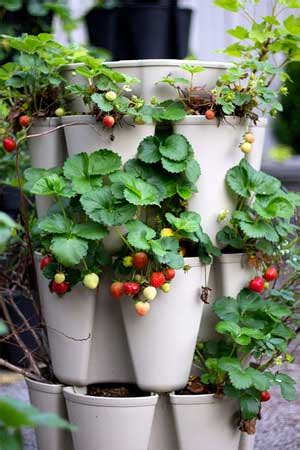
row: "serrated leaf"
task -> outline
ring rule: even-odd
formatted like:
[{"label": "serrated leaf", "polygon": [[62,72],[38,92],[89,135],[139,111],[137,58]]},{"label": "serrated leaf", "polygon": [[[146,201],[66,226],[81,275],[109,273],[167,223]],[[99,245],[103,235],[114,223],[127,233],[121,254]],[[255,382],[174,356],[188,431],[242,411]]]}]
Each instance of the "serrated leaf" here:
[{"label": "serrated leaf", "polygon": [[276,318],[280,319],[291,316],[291,309],[286,306],[276,302],[272,301],[265,301],[265,311],[270,315]]},{"label": "serrated leaf", "polygon": [[181,213],[179,217],[174,216],[172,213],[166,213],[165,217],[174,230],[183,231],[189,233],[193,233],[199,230],[200,224],[201,219],[199,214],[194,212],[184,211],[186,212]]},{"label": "serrated leaf", "polygon": [[185,174],[188,180],[192,183],[196,183],[199,178],[201,174],[201,171],[200,166],[197,160],[193,159],[187,162],[187,166],[185,172]]},{"label": "serrated leaf", "polygon": [[183,103],[178,101],[171,100],[167,100],[159,104],[159,106],[154,111],[153,118],[158,121],[179,121],[184,119],[186,115],[186,114]]},{"label": "serrated leaf", "polygon": [[252,223],[240,222],[239,225],[240,229],[244,232],[247,237],[252,238],[264,238],[269,241],[272,242],[278,242],[279,238],[279,237],[274,228],[272,225],[266,222],[262,219],[259,219]]},{"label": "serrated leaf", "polygon": [[214,5],[232,12],[238,12],[239,8],[239,1],[237,0],[214,0]]},{"label": "serrated leaf", "polygon": [[236,337],[240,335],[241,331],[241,330],[238,324],[234,322],[230,321],[221,321],[217,323],[216,327],[216,331],[221,334],[228,334],[232,336],[232,337]]},{"label": "serrated leaf", "polygon": [[239,308],[237,300],[231,297],[221,297],[216,300],[213,306],[213,310],[218,316],[221,320],[229,321],[238,322],[240,318]]},{"label": "serrated leaf", "polygon": [[164,142],[159,144],[159,151],[161,155],[169,160],[174,161],[184,161],[188,157],[189,153],[189,143],[186,138],[182,135],[178,134],[172,134],[166,138]]},{"label": "serrated leaf", "polygon": [[233,29],[230,29],[226,32],[230,35],[238,39],[244,39],[248,38],[249,33],[247,29],[241,26],[238,26]]},{"label": "serrated leaf", "polygon": [[293,204],[286,198],[282,196],[274,196],[271,198],[256,198],[256,199],[253,205],[253,209],[263,218],[267,219],[271,219],[279,217],[289,219],[294,215],[295,208]]},{"label": "serrated leaf", "polygon": [[251,289],[243,288],[238,295],[237,299],[238,307],[242,314],[249,311],[253,312],[261,310],[265,307],[265,302],[259,294],[250,290]]},{"label": "serrated leaf", "polygon": [[217,233],[216,238],[219,243],[223,246],[226,247],[226,246],[230,246],[237,249],[242,249],[244,245],[244,244],[243,240],[239,237],[236,230],[228,226],[225,226],[224,228]]},{"label": "serrated leaf", "polygon": [[108,232],[107,228],[100,224],[92,222],[86,222],[88,223],[75,224],[71,233],[77,236],[88,240],[100,240],[104,238],[108,233]]},{"label": "serrated leaf", "polygon": [[44,177],[35,182],[31,189],[31,193],[37,195],[50,196],[57,195],[63,197],[69,197],[67,198],[74,197],[75,193],[63,178],[56,174],[52,174]]},{"label": "serrated leaf", "polygon": [[297,400],[298,397],[296,389],[294,385],[290,384],[281,384],[280,386],[281,394],[284,399],[288,401],[293,401]]},{"label": "serrated leaf", "polygon": [[231,368],[236,368],[240,369],[241,367],[240,361],[238,359],[229,357],[221,357],[219,360],[219,366],[222,370],[227,371],[233,369]]},{"label": "serrated leaf", "polygon": [[185,200],[189,200],[192,196],[194,193],[198,191],[196,186],[194,183],[186,182],[180,182],[182,183],[178,183],[176,187],[176,191],[181,198]]},{"label": "serrated leaf", "polygon": [[111,189],[107,186],[100,189],[83,194],[80,201],[84,210],[91,219],[107,226],[121,225],[133,219],[136,211],[136,207],[113,197]]},{"label": "serrated leaf", "polygon": [[187,162],[185,161],[173,161],[169,159],[163,157],[161,161],[163,168],[167,171],[171,173],[180,173],[185,171],[187,166]]},{"label": "serrated leaf", "polygon": [[298,36],[300,35],[300,17],[295,15],[291,15],[293,16],[290,16],[284,20],[284,25],[287,30],[293,35]]},{"label": "serrated leaf", "polygon": [[51,250],[57,261],[67,267],[76,265],[80,262],[82,258],[86,256],[88,249],[88,242],[83,239],[73,236],[69,237],[53,237],[51,245]]},{"label": "serrated leaf", "polygon": [[101,111],[108,112],[112,111],[114,108],[113,103],[105,99],[104,95],[103,94],[95,93],[91,96],[91,100],[98,106]]},{"label": "serrated leaf", "polygon": [[263,373],[251,367],[249,367],[248,369],[247,367],[247,372],[251,377],[252,381],[252,385],[259,391],[266,391],[270,388],[271,384],[270,378]]},{"label": "serrated leaf", "polygon": [[70,219],[66,217],[62,214],[52,214],[54,215],[47,216],[39,221],[38,224],[39,229],[46,232],[53,234],[65,234],[71,231],[73,223]]},{"label": "serrated leaf", "polygon": [[89,159],[89,173],[92,175],[107,175],[112,173],[120,169],[122,164],[121,157],[116,153],[110,150],[106,149],[101,149],[90,154]]},{"label": "serrated leaf", "polygon": [[161,157],[159,150],[159,140],[157,137],[153,136],[148,136],[139,144],[138,149],[137,157],[142,161],[149,164],[155,163],[159,161],[160,161]]},{"label": "serrated leaf", "polygon": [[156,234],[154,230],[141,222],[137,220],[127,222],[126,227],[128,231],[127,239],[130,245],[139,250],[150,250],[150,241],[154,238]]},{"label": "serrated leaf", "polygon": [[241,389],[245,389],[249,388],[252,384],[252,378],[248,372],[247,369],[245,370],[234,367],[228,371],[228,374],[231,382],[234,387],[241,390]]},{"label": "serrated leaf", "polygon": [[148,183],[140,179],[134,179],[129,180],[125,183],[124,196],[128,202],[134,205],[138,205],[143,206],[150,205],[159,204],[159,196],[160,198],[159,192],[155,187]]},{"label": "serrated leaf", "polygon": [[256,398],[255,398],[248,396],[243,396],[240,400],[240,404],[241,408],[242,418],[246,420],[250,420],[255,417],[257,417],[260,411],[260,407],[261,407],[260,401]]}]

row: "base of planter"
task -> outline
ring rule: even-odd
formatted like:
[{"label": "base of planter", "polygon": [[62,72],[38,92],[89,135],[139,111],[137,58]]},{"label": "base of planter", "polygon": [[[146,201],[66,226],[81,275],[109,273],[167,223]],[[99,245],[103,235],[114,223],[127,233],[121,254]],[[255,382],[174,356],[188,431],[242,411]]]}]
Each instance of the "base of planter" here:
[{"label": "base of planter", "polygon": [[154,395],[142,397],[122,398],[112,398],[88,396],[83,394],[75,393],[73,388],[64,388],[64,394],[67,405],[69,420],[78,427],[77,431],[72,433],[75,450],[97,450],[101,449],[114,450],[147,450],[149,442],[156,404],[158,400],[158,396]]},{"label": "base of planter", "polygon": [[[68,421],[64,397],[63,394],[63,385],[51,384],[38,382],[28,379],[26,379],[31,404],[43,412],[48,412],[56,414]],[[36,431],[35,429],[38,448],[40,450],[66,450],[74,450],[72,442],[71,433],[68,431],[57,429],[42,427],[37,427]]]}]

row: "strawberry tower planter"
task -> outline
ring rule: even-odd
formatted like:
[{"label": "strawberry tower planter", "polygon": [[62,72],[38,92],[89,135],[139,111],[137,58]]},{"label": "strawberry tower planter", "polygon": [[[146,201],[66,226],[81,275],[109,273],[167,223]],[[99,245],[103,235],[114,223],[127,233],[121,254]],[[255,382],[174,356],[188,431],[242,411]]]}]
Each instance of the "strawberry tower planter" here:
[{"label": "strawberry tower planter", "polygon": [[[22,97],[22,90],[16,92],[20,111],[8,122],[6,139],[15,133],[18,145],[28,139],[33,166],[25,172],[25,190],[37,198],[38,221],[32,229],[38,287],[49,345],[51,363],[56,384],[28,382],[33,403],[43,407],[46,398],[53,395],[51,408],[68,416],[77,427],[72,434],[74,450],[95,450],[99,447],[111,450],[192,450],[203,446],[208,449],[244,450],[253,444],[241,431],[253,434],[262,403],[270,398],[268,390],[272,384],[283,386],[283,397],[294,399],[293,380],[285,374],[269,372],[269,366],[294,337],[293,328],[286,325],[285,318],[293,319],[290,293],[281,294],[280,288],[274,289],[280,267],[292,252],[295,229],[290,222],[300,201],[296,195],[284,192],[278,180],[260,172],[266,120],[260,114],[268,109],[273,116],[281,107],[269,85],[277,71],[260,52],[264,45],[255,43],[258,54],[251,59],[245,57],[253,48],[238,46],[242,59],[238,65],[170,60],[120,61],[104,64],[82,50],[63,49],[45,35],[36,38],[37,55],[52,75],[48,83],[40,73],[46,91],[36,92],[32,104]],[[57,450],[72,450],[68,435],[53,433]],[[38,433],[40,450],[47,450],[48,434],[41,429]],[[26,111],[33,117],[31,124],[23,126],[20,120]],[[55,102],[43,104],[45,93]],[[24,37],[24,54],[31,41]],[[285,22],[288,33],[294,34],[291,24]],[[238,27],[233,36],[247,33]],[[43,106],[42,112],[37,107],[37,97]],[[216,2],[226,9],[226,2]],[[260,362],[268,356],[270,361]]]}]

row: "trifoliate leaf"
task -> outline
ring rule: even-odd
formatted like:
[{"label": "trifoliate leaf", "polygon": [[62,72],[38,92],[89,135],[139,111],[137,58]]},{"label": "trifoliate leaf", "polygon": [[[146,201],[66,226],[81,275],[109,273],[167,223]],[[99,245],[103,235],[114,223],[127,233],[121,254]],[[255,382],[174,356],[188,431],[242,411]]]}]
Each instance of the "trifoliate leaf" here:
[{"label": "trifoliate leaf", "polygon": [[68,184],[63,178],[56,174],[52,174],[44,177],[35,182],[31,189],[31,193],[38,195],[50,196],[55,195],[63,197],[69,197],[67,198],[74,197],[75,193]]},{"label": "trifoliate leaf", "polygon": [[292,203],[286,198],[282,196],[275,196],[268,198],[264,196],[263,198],[257,196],[254,205],[253,203],[253,208],[257,213],[259,215],[263,218],[267,219],[271,219],[279,217],[289,219],[293,216],[295,211],[295,207],[293,203]]},{"label": "trifoliate leaf", "polygon": [[240,292],[237,297],[237,302],[239,309],[242,314],[249,311],[253,312],[258,311],[264,309],[265,305],[265,302],[259,294],[250,290],[250,289],[245,288],[240,291]]},{"label": "trifoliate leaf", "polygon": [[278,242],[279,238],[279,237],[274,228],[272,225],[266,222],[262,219],[258,219],[252,223],[240,222],[239,225],[240,228],[248,238],[264,238],[269,241],[272,242]]},{"label": "trifoliate leaf", "polygon": [[174,216],[172,213],[166,213],[165,217],[174,230],[183,231],[189,233],[193,233],[199,230],[200,224],[201,219],[199,214],[194,212],[193,212],[186,211],[181,213],[179,217]]},{"label": "trifoliate leaf", "polygon": [[88,243],[86,240],[73,236],[68,237],[53,237],[51,245],[51,250],[57,261],[67,267],[75,265],[79,263],[82,258],[86,256],[88,249]]}]

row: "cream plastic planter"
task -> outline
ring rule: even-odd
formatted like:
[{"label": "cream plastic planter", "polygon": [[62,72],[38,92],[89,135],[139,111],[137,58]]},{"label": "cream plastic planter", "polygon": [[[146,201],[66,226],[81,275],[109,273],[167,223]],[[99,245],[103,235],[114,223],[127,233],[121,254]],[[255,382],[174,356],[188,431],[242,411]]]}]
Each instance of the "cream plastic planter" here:
[{"label": "cream plastic planter", "polygon": [[208,285],[212,290],[209,297],[209,304],[204,305],[202,318],[199,333],[199,341],[208,340],[216,337],[215,326],[218,320],[217,315],[213,312],[212,307],[216,299],[222,296],[230,296],[235,297],[242,288],[247,286],[249,281],[254,275],[254,271],[248,266],[245,254],[241,253],[235,253],[231,254],[223,254],[219,257],[215,257],[211,268]]},{"label": "cream plastic planter", "polygon": [[[79,74],[76,73],[76,69],[85,65],[81,63],[75,63],[73,64],[68,64],[61,67],[61,73],[68,83],[71,84],[81,85],[83,86],[87,85],[87,79]],[[72,113],[76,113],[80,114],[89,112],[89,107],[84,102],[80,96],[72,95],[68,106]]]},{"label": "cream plastic planter", "polygon": [[64,388],[64,395],[66,399],[69,420],[79,428],[73,434],[74,450],[147,450],[148,448],[154,414],[158,396],[154,395],[142,397],[124,398],[112,398],[88,396],[87,395],[75,393],[73,388]]},{"label": "cream plastic planter", "polygon": [[[63,165],[66,157],[66,147],[63,129],[59,129],[43,136],[30,138],[27,140],[29,153],[31,158],[31,166],[34,168],[42,168],[47,169]],[[61,122],[60,118],[53,118],[39,119],[34,121],[29,131],[29,135],[44,133],[53,130],[62,123]],[[36,196],[36,204],[37,214],[39,218],[45,215],[53,201],[50,197]]]},{"label": "cream plastic planter", "polygon": [[216,399],[213,394],[199,395],[176,395],[172,393],[170,396],[175,422],[176,431],[179,443],[179,450],[197,450],[201,449],[210,450],[238,450],[240,435],[238,428],[238,405],[235,400],[227,399]]},{"label": "cream plastic planter", "polygon": [[[57,384],[48,384],[26,379],[31,404],[37,408],[42,412],[48,412],[53,413],[68,421],[65,402],[63,394],[63,385]],[[38,450],[64,450],[73,450],[71,434],[69,431],[59,429],[43,427],[39,427],[35,430],[37,442]]]},{"label": "cream plastic planter", "polygon": [[[214,243],[216,241],[215,237],[221,226],[217,222],[217,218],[220,211],[226,208],[230,211],[234,210],[235,204],[235,200],[229,193],[225,185],[225,176],[227,171],[232,167],[238,164],[244,155],[238,148],[245,130],[245,123],[238,118],[230,117],[228,118],[218,126],[215,120],[208,120],[203,116],[188,116],[182,121],[174,124],[174,132],[184,135],[192,145],[195,152],[195,156],[201,167],[201,175],[197,184],[198,192],[194,194],[189,203],[189,208],[197,212],[201,215],[203,228],[209,235]],[[252,152],[247,157],[249,163],[256,169],[260,169],[261,163],[265,130],[266,120],[261,119],[256,127],[250,129],[255,135],[256,140],[253,146]]]},{"label": "cream plastic planter", "polygon": [[136,155],[138,145],[145,137],[154,134],[155,128],[153,124],[133,125],[124,124],[122,127],[117,125],[113,130],[114,140],[111,140],[112,130],[104,129],[102,123],[97,122],[94,116],[88,115],[80,115],[76,116],[64,116],[62,119],[63,124],[75,124],[64,127],[68,153],[71,156],[83,152],[92,153],[93,151],[105,148],[118,152],[121,156],[124,164],[129,159]]},{"label": "cream plastic planter", "polygon": [[176,271],[176,277],[172,280],[171,291],[167,294],[160,292],[151,304],[151,309],[147,316],[141,317],[135,313],[132,298],[128,297],[121,300],[121,308],[131,356],[138,386],[143,390],[158,392],[167,392],[184,387],[189,377],[204,303],[200,300],[201,287],[205,285],[205,280],[209,275],[210,267],[201,265],[198,258],[185,258],[185,264],[192,268],[186,273],[182,270]]},{"label": "cream plastic planter", "polygon": [[142,82],[132,87],[134,93],[144,98],[148,103],[153,96],[157,97],[160,101],[169,99],[176,98],[176,91],[168,85],[164,83],[155,84],[162,79],[169,75],[176,77],[185,77],[189,79],[189,74],[180,67],[183,64],[188,64],[205,67],[203,72],[195,74],[194,79],[194,85],[205,86],[210,89],[214,88],[218,77],[231,65],[227,63],[200,61],[191,61],[171,59],[150,59],[148,60],[140,60],[118,61],[106,63],[106,65],[125,74],[139,78]]},{"label": "cream plastic planter", "polygon": [[119,303],[110,296],[109,287],[112,276],[108,271],[102,274],[99,293],[93,290],[89,290],[78,284],[71,292],[61,297],[51,293],[48,287],[49,280],[45,278],[39,268],[40,255],[36,253],[35,257],[37,278],[41,304],[49,341],[50,352],[54,373],[58,380],[65,384],[79,385],[85,385],[98,382],[134,382],[134,375],[122,319]]},{"label": "cream plastic planter", "polygon": [[249,435],[246,433],[241,433],[241,435],[238,450],[254,450],[255,442],[255,435]]}]

